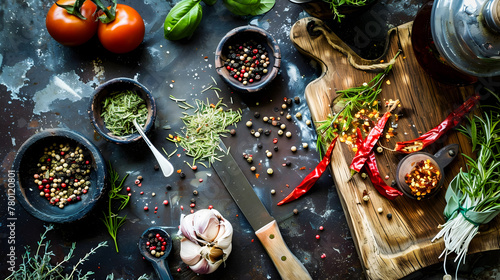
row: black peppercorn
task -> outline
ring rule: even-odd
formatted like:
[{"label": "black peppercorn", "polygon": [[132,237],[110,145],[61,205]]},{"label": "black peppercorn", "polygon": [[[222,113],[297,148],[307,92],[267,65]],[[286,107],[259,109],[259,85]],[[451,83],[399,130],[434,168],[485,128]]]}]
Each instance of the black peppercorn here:
[{"label": "black peppercorn", "polygon": [[197,201],[193,198],[191,198],[190,201],[191,203],[195,203]]},{"label": "black peppercorn", "polygon": [[277,151],[279,150],[278,146],[274,146],[274,150]]},{"label": "black peppercorn", "polygon": [[259,149],[262,149],[263,146],[262,143],[258,143],[257,146]]},{"label": "black peppercorn", "polygon": [[388,219],[392,219],[392,214],[390,213],[388,213],[387,216]]},{"label": "black peppercorn", "polygon": [[166,187],[167,190],[171,190],[172,188],[173,187],[169,184],[167,184]]},{"label": "black peppercorn", "polygon": [[297,104],[301,103],[300,102],[300,98],[297,96],[295,97],[294,98],[294,102]]},{"label": "black peppercorn", "polygon": [[198,191],[197,190],[193,190],[193,195],[197,196],[198,195]]},{"label": "black peppercorn", "polygon": [[180,178],[184,178],[187,176],[182,172],[178,175],[180,175]]},{"label": "black peppercorn", "polygon": [[259,118],[260,117],[260,113],[259,112],[255,112],[254,115],[255,118]]}]

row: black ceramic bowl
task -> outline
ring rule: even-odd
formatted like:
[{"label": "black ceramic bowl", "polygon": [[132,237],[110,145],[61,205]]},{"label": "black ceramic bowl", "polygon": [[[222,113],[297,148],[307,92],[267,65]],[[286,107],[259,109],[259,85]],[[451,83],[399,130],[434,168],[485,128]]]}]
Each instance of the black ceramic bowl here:
[{"label": "black ceramic bowl", "polygon": [[[106,179],[107,175],[105,163],[98,149],[89,141],[79,133],[64,129],[49,129],[38,133],[29,138],[20,148],[14,160],[13,169],[16,173],[15,188],[16,199],[30,214],[39,219],[47,222],[62,223],[66,223],[78,220],[82,218],[89,213],[104,192]],[[90,161],[91,168],[90,179],[91,184],[87,193],[82,195],[80,201],[68,204],[62,209],[49,203],[45,197],[41,197],[39,187],[34,181],[34,175],[38,169],[37,164],[43,153],[45,147],[48,147],[54,143],[61,144],[68,144],[73,148],[77,146],[81,147],[84,152],[84,158]]]},{"label": "black ceramic bowl", "polygon": [[[275,39],[268,33],[264,30],[258,27],[249,25],[247,26],[237,27],[226,34],[218,44],[215,55],[215,61],[216,71],[229,86],[234,89],[241,92],[258,92],[268,85],[277,76],[281,63],[281,54],[280,49]],[[260,80],[244,85],[239,81],[230,75],[230,71],[224,66],[224,62],[228,59],[229,47],[238,44],[246,43],[252,41],[265,47],[268,54],[269,61],[267,69],[268,73],[262,76]]]},{"label": "black ceramic bowl", "polygon": [[126,78],[116,78],[106,82],[95,89],[91,102],[89,110],[89,114],[96,131],[107,140],[119,144],[126,144],[134,142],[142,138],[138,132],[124,136],[117,136],[112,134],[106,127],[103,119],[101,116],[103,104],[102,104],[106,97],[112,93],[119,91],[131,90],[136,92],[146,103],[148,110],[148,115],[144,130],[146,134],[154,127],[154,123],[156,116],[156,103],[150,91],[141,84],[132,79]]}]

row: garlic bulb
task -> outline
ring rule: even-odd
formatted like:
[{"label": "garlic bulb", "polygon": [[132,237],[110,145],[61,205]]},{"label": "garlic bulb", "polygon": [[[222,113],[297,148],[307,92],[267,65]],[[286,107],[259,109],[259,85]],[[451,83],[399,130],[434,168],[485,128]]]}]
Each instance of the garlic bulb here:
[{"label": "garlic bulb", "polygon": [[180,254],[182,260],[195,272],[201,274],[208,274],[214,272],[228,257],[232,249],[232,239],[233,229],[231,224],[215,209],[203,209],[181,218],[181,222],[180,229],[184,237],[181,241]]}]

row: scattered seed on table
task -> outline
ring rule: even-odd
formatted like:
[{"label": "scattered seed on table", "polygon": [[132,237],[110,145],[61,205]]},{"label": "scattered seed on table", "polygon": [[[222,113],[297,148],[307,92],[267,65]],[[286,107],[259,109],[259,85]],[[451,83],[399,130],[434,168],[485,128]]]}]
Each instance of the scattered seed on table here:
[{"label": "scattered seed on table", "polygon": [[252,163],[253,162],[253,158],[254,157],[250,156],[246,159],[248,163]]},{"label": "scattered seed on table", "polygon": [[169,201],[168,203],[168,200],[164,200],[163,203],[164,205],[168,205]]},{"label": "scattered seed on table", "polygon": [[286,125],[285,124],[281,124],[280,127],[280,129],[284,130],[285,128],[286,130]]},{"label": "scattered seed on table", "polygon": [[271,191],[272,196],[273,195],[277,192],[273,189]]},{"label": "scattered seed on table", "polygon": [[281,108],[283,109],[287,109],[287,104],[282,104]]},{"label": "scattered seed on table", "polygon": [[255,112],[254,115],[255,118],[259,118],[260,117],[260,113],[259,112]]},{"label": "scattered seed on table", "polygon": [[260,133],[258,131],[254,133],[254,135],[257,139],[258,138],[260,137]]},{"label": "scattered seed on table", "polygon": [[383,208],[381,207],[380,206],[377,210],[378,213],[382,213],[383,212]]},{"label": "scattered seed on table", "polygon": [[289,131],[286,132],[286,137],[290,138],[292,135],[293,134]]},{"label": "scattered seed on table", "polygon": [[247,121],[246,124],[247,127],[250,127],[254,124],[250,121]]},{"label": "scattered seed on table", "polygon": [[198,191],[197,190],[193,190],[193,195],[197,196],[198,195]]},{"label": "scattered seed on table", "polygon": [[261,128],[258,128],[257,131],[258,132],[261,134],[265,131]]},{"label": "scattered seed on table", "polygon": [[171,190],[172,188],[173,187],[169,184],[167,184],[166,187],[167,190]]},{"label": "scattered seed on table", "polygon": [[197,166],[195,165],[194,165],[190,168],[195,171],[197,170]]},{"label": "scattered seed on table", "polygon": [[154,170],[157,171],[160,169],[159,165],[154,165]]},{"label": "scattered seed on table", "polygon": [[297,150],[296,146],[291,146],[291,150],[292,152],[296,152]]},{"label": "scattered seed on table", "polygon": [[291,161],[286,161],[285,165],[287,166],[291,166]]},{"label": "scattered seed on table", "polygon": [[152,195],[153,197],[157,195],[153,192]]},{"label": "scattered seed on table", "polygon": [[149,210],[148,206],[144,206],[144,211],[148,211]]},{"label": "scattered seed on table", "polygon": [[181,210],[184,210],[184,207],[182,205],[180,206]]},{"label": "scattered seed on table", "polygon": [[136,179],[134,183],[137,185],[139,185],[141,183],[139,179]]},{"label": "scattered seed on table", "polygon": [[255,130],[253,129],[252,128],[250,132],[252,136],[253,135],[255,134]]},{"label": "scattered seed on table", "polygon": [[301,103],[300,102],[300,98],[297,96],[295,97],[294,98],[294,102],[297,104]]},{"label": "scattered seed on table", "polygon": [[370,198],[369,197],[368,195],[364,195],[362,199],[364,200],[362,201],[368,202]]},{"label": "scattered seed on table", "polygon": [[385,178],[387,180],[391,177],[388,175],[386,175]]},{"label": "scattered seed on table", "polygon": [[210,205],[209,204],[208,209],[213,209],[213,207],[214,206]]},{"label": "scattered seed on table", "polygon": [[276,138],[273,139],[273,144],[274,144],[278,143],[278,139]]},{"label": "scattered seed on table", "polygon": [[302,145],[304,149],[307,149],[308,147],[308,143],[303,143]]},{"label": "scattered seed on table", "polygon": [[269,118],[266,116],[264,116],[262,120],[265,122],[268,122]]},{"label": "scattered seed on table", "polygon": [[258,143],[257,146],[259,149],[262,149],[263,146],[262,143]]},{"label": "scattered seed on table", "polygon": [[271,132],[271,131],[267,129],[264,131],[264,135],[269,136]]},{"label": "scattered seed on table", "polygon": [[203,180],[201,177],[199,180],[200,183],[204,181]]},{"label": "scattered seed on table", "polygon": [[158,210],[158,207],[156,205],[154,209],[157,210]]},{"label": "scattered seed on table", "polygon": [[392,219],[392,214],[390,213],[388,213],[387,216],[388,219]]},{"label": "scattered seed on table", "polygon": [[299,213],[298,209],[293,209],[293,214],[296,215]]},{"label": "scattered seed on table", "polygon": [[140,174],[139,176],[137,176],[138,181],[139,180],[143,180],[143,178]]},{"label": "scattered seed on table", "polygon": [[180,175],[180,178],[185,178],[186,177],[185,173],[182,172],[178,175]]},{"label": "scattered seed on table", "polygon": [[283,130],[279,129],[281,130],[278,130],[278,135],[281,135],[279,136],[283,135],[284,131],[283,133]]},{"label": "scattered seed on table", "polygon": [[195,198],[191,198],[190,201],[191,203],[195,203],[196,202]]},{"label": "scattered seed on table", "polygon": [[377,153],[382,153],[383,152],[383,148],[380,146],[379,145],[376,149]]},{"label": "scattered seed on table", "polygon": [[127,192],[130,192],[132,190],[130,189],[132,188],[128,187],[126,188]]},{"label": "scattered seed on table", "polygon": [[391,186],[393,187],[397,186],[395,185],[397,184],[395,180],[392,180],[391,182]]},{"label": "scattered seed on table", "polygon": [[194,208],[196,206],[195,203],[191,203],[190,206],[192,208]]},{"label": "scattered seed on table", "polygon": [[230,132],[231,135],[235,135],[236,134],[236,130],[235,129],[231,129]]},{"label": "scattered seed on table", "polygon": [[311,121],[310,120],[306,120],[306,125],[309,126],[311,125]]},{"label": "scattered seed on table", "polygon": [[271,153],[273,152],[267,151],[266,154],[267,157],[270,158],[271,158],[273,154]]},{"label": "scattered seed on table", "polygon": [[319,240],[320,239],[320,235],[316,235],[315,238]]},{"label": "scattered seed on table", "polygon": [[278,151],[279,149],[279,147],[278,146],[274,146],[274,151]]},{"label": "scattered seed on table", "polygon": [[140,195],[143,195],[145,193],[142,191],[141,190]]},{"label": "scattered seed on table", "polygon": [[256,167],[255,166],[251,166],[250,170],[253,172],[257,171],[256,170]]},{"label": "scattered seed on table", "polygon": [[362,179],[366,179],[368,176],[367,174],[363,172],[362,174],[361,172],[361,175]]},{"label": "scattered seed on table", "polygon": [[322,227],[321,225],[319,228],[320,231],[323,231],[324,229],[323,225]]},{"label": "scattered seed on table", "polygon": [[286,98],[285,102],[286,102],[287,105],[291,105],[292,103],[292,99],[290,98]]},{"label": "scattered seed on table", "polygon": [[272,175],[274,171],[273,170],[272,168],[268,168],[267,170],[267,174]]},{"label": "scattered seed on table", "polygon": [[298,113],[297,111],[296,116],[298,119],[301,119],[302,115],[299,111]]},{"label": "scattered seed on table", "polygon": [[286,117],[287,120],[289,120],[293,117],[289,114],[287,114]]},{"label": "scattered seed on table", "polygon": [[[128,193],[128,196],[131,196],[132,194],[133,193]],[[69,202],[69,201],[68,200],[68,202]]]},{"label": "scattered seed on table", "polygon": [[326,254],[324,252],[321,256],[322,259],[326,258]]}]

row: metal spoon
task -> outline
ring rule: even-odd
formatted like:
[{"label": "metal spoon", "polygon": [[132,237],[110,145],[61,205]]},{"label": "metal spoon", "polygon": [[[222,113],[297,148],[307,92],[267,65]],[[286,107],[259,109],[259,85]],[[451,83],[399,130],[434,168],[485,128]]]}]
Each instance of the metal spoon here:
[{"label": "metal spoon", "polygon": [[134,118],[133,123],[140,134],[148,146],[151,150],[157,160],[160,167],[165,177],[169,177],[172,174],[174,170],[172,164],[155,148],[147,137],[142,129]]},{"label": "metal spoon", "polygon": [[[151,262],[158,276],[162,280],[174,280],[168,267],[168,264],[165,260],[169,254],[172,248],[172,241],[170,235],[166,232],[164,228],[160,227],[151,227],[143,232],[139,241],[139,249],[141,253],[147,260]],[[146,248],[146,244],[149,240],[149,234],[156,235],[158,233],[161,235],[166,243],[165,248],[164,255],[159,257],[155,257],[151,255],[150,251]]]}]

